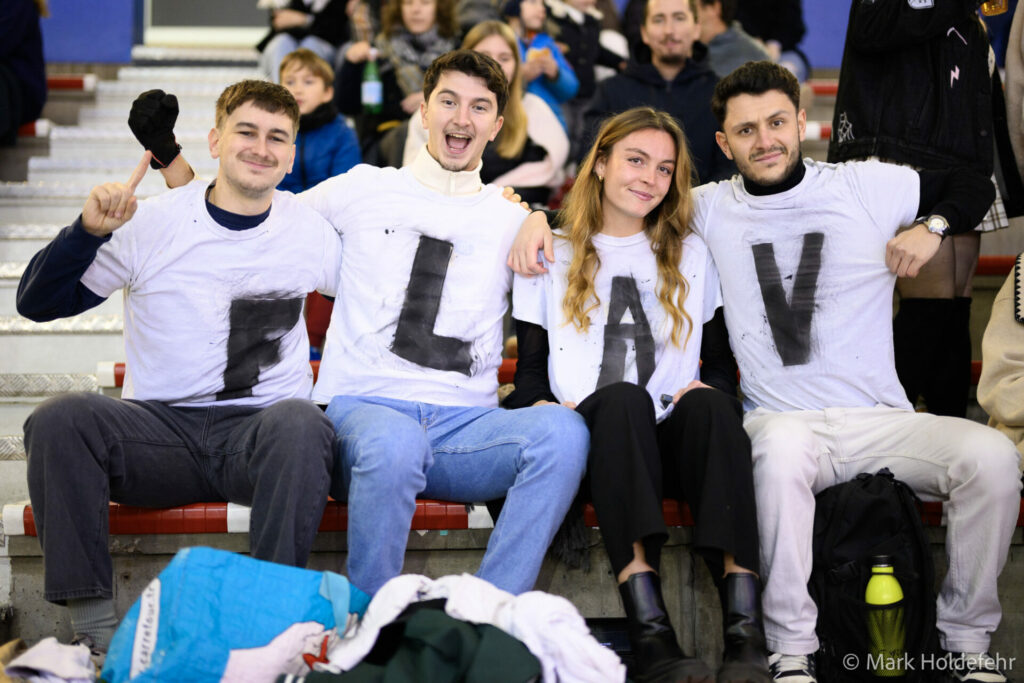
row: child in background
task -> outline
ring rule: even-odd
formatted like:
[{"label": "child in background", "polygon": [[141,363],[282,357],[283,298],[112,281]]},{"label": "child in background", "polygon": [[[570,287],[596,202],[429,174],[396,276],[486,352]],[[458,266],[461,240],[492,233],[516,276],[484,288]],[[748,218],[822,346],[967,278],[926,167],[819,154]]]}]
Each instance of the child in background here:
[{"label": "child in background", "polygon": [[503,7],[503,13],[518,37],[521,62],[520,73],[526,91],[543,99],[552,109],[564,128],[569,131],[560,105],[573,98],[579,89],[579,82],[573,69],[553,39],[545,30],[547,11],[543,0],[507,0]]},{"label": "child in background", "polygon": [[626,52],[620,55],[605,47],[601,41],[603,15],[595,7],[595,0],[546,0],[549,15],[558,30],[557,41],[565,47],[565,57],[574,70],[579,86],[576,96],[564,104],[564,111],[573,147],[569,157],[573,159],[582,159],[586,149],[577,149],[580,138],[578,133],[583,127],[582,114],[595,92],[597,79],[594,68],[599,65],[621,72],[626,66]]},{"label": "child in background", "polygon": [[330,177],[343,173],[361,162],[358,140],[332,102],[334,75],[329,64],[310,50],[301,48],[288,54],[282,61],[280,69],[281,84],[295,97],[300,111],[300,126],[296,141],[296,155],[293,167],[277,188],[298,193]]},{"label": "child in background", "polygon": [[[290,53],[282,60],[279,74],[281,83],[296,99],[300,114],[300,125],[296,140],[296,154],[292,169],[278,185],[278,189],[298,193],[311,187],[330,177],[343,173],[361,162],[360,147],[356,136],[332,103],[334,74],[329,64],[309,49],[301,48]],[[319,360],[333,304],[315,291],[307,296],[306,313],[307,329],[310,341],[310,355],[312,360]]]}]

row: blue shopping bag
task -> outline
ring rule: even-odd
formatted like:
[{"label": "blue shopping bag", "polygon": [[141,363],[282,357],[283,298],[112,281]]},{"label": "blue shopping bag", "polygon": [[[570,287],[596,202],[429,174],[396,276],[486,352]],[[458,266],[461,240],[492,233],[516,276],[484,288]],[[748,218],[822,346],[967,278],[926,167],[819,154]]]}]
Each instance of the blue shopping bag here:
[{"label": "blue shopping bag", "polygon": [[337,573],[308,570],[261,561],[240,554],[203,547],[182,549],[132,606],[120,624],[110,646],[101,679],[110,683],[162,681],[220,681],[232,650],[264,647],[294,624],[313,622],[343,631],[350,614],[363,615],[370,598]]}]

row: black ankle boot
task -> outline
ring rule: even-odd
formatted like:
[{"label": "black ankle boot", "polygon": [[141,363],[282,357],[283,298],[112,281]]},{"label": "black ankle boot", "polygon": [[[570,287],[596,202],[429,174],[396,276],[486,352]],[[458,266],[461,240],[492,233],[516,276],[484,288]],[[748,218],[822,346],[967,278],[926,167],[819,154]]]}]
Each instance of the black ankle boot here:
[{"label": "black ankle boot", "polygon": [[766,646],[761,613],[759,579],[752,573],[731,573],[726,575],[721,595],[722,599],[724,638],[724,648],[723,661],[717,675],[717,683],[770,683],[771,679],[767,664]]},{"label": "black ankle boot", "polygon": [[653,572],[642,572],[630,576],[619,588],[628,621],[629,636],[635,660],[635,668],[631,673],[638,683],[714,683],[714,674],[699,660],[685,657],[677,642],[676,635],[668,617],[661,592],[659,576]]}]

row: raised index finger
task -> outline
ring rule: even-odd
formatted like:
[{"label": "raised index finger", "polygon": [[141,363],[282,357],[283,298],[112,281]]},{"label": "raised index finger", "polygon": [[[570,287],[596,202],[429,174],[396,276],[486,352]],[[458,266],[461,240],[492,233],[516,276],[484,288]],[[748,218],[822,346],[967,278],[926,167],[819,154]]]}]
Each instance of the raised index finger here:
[{"label": "raised index finger", "polygon": [[137,187],[148,170],[152,154],[148,149],[144,153],[140,162],[132,173],[128,181],[127,185],[131,193],[134,194]]}]

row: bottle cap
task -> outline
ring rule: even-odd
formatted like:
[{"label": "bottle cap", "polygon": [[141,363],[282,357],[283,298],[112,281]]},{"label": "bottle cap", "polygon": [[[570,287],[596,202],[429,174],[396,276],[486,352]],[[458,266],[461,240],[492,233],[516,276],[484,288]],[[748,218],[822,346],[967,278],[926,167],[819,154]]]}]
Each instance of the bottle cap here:
[{"label": "bottle cap", "polygon": [[871,558],[872,566],[878,567],[879,566],[887,566],[891,567],[893,564],[892,560],[892,556],[888,555],[876,555]]}]

